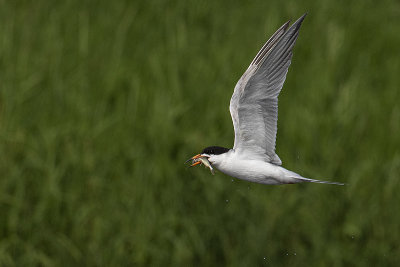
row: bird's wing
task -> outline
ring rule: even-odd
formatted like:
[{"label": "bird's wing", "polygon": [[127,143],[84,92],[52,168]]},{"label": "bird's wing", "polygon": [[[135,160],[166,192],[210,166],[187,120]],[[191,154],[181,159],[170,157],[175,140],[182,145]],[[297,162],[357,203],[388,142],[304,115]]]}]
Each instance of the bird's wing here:
[{"label": "bird's wing", "polygon": [[301,24],[307,14],[303,14],[289,29],[289,22],[286,23],[276,31],[260,50],[246,71],[239,80],[235,87],[230,103],[230,111],[233,122],[235,134],[234,150],[240,151],[250,157],[262,158],[262,159],[277,165],[281,165],[281,161],[275,152],[278,112],[278,96],[283,86],[292,56],[292,50],[298,35]]}]

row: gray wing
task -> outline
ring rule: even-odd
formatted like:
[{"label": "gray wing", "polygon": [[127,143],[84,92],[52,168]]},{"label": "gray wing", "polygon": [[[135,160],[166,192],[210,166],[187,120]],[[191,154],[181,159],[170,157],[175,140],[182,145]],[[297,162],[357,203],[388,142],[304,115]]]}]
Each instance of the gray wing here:
[{"label": "gray wing", "polygon": [[230,111],[233,122],[235,134],[234,150],[240,151],[248,157],[260,158],[267,161],[281,166],[281,161],[275,151],[275,146],[277,129],[278,109],[278,96],[283,86],[292,56],[292,50],[298,35],[301,24],[307,14],[303,14],[288,30],[289,22],[285,23],[281,28],[279,28],[260,50],[246,71],[239,80],[235,87],[230,103]]}]

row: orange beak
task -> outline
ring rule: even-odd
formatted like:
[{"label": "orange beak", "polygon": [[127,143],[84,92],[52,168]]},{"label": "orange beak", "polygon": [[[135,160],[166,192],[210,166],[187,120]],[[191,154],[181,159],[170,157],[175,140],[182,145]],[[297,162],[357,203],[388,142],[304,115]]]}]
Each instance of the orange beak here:
[{"label": "orange beak", "polygon": [[189,166],[191,167],[201,164],[201,161],[198,161],[194,163]]},{"label": "orange beak", "polygon": [[[203,156],[200,154],[198,154],[194,156],[186,161],[185,163],[189,161],[197,159]],[[201,164],[201,161],[198,161],[194,163],[189,166],[191,167]]]}]

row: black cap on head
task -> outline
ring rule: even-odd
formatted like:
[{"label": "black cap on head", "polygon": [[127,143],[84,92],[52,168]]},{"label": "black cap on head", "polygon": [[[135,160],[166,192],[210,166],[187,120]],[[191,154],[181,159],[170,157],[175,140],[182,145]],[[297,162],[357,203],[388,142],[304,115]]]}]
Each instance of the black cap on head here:
[{"label": "black cap on head", "polygon": [[204,149],[203,150],[201,154],[217,155],[225,153],[229,151],[230,149],[222,147],[216,146],[211,146],[209,147],[208,147]]}]

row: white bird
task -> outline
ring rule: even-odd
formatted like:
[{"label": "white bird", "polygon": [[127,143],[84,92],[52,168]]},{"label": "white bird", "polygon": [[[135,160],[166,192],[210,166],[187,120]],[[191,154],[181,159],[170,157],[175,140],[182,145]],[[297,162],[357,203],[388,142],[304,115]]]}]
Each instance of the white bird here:
[{"label": "white bird", "polygon": [[213,172],[213,167],[230,176],[252,182],[275,185],[280,184],[290,184],[304,182],[309,182],[344,185],[340,183],[324,181],[306,178],[296,173],[281,167],[282,162],[275,152],[278,112],[278,96],[284,83],[292,57],[292,50],[297,39],[300,27],[306,15],[305,14],[289,27],[289,21],[280,27],[264,45],[255,57],[248,68],[237,83],[230,101],[230,111],[233,123],[235,135],[234,147],[231,149],[215,146],[205,148],[202,153],[190,158],[193,166],[203,163],[207,167]]}]

